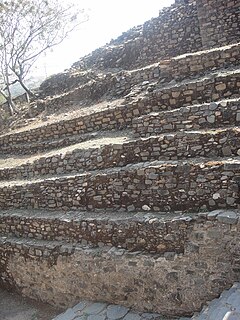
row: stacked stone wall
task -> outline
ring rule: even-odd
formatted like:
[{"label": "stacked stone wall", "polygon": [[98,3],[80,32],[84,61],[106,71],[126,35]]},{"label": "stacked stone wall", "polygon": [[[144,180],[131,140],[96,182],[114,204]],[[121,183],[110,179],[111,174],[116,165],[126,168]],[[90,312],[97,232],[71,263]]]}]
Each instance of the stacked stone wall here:
[{"label": "stacked stone wall", "polygon": [[161,11],[158,17],[146,22],[144,25],[130,30],[117,39],[112,41],[107,45],[95,51],[78,62],[73,65],[74,68],[86,68],[93,67],[97,69],[106,69],[113,68],[130,69],[156,62],[160,60],[190,52],[194,52],[239,42],[240,36],[240,31],[239,18],[240,12],[238,0],[229,1],[219,0],[198,0],[196,1],[178,1],[172,6]]},{"label": "stacked stone wall", "polygon": [[[52,80],[45,81],[40,88],[44,95],[52,95],[66,92],[66,85],[68,90],[81,85],[92,79],[96,79],[97,76],[92,69],[117,71],[125,69],[130,70],[141,67],[183,54],[196,52],[205,49],[209,49],[239,42],[240,36],[240,17],[239,0],[228,1],[220,0],[199,0],[197,1],[178,1],[172,6],[161,11],[158,17],[146,22],[144,25],[131,29],[115,40],[112,40],[108,45],[96,50],[73,65],[73,70],[80,69],[89,70],[86,72],[69,72],[52,77]],[[192,67],[192,71],[201,71],[201,64]],[[207,62],[207,56],[204,64],[214,68],[211,61]]]},{"label": "stacked stone wall", "polygon": [[129,165],[123,168],[113,168],[95,172],[87,172],[81,175],[55,177],[43,180],[37,180],[30,183],[26,181],[10,182],[1,185],[0,192],[0,205],[1,209],[12,208],[42,208],[70,210],[85,209],[89,210],[102,209],[119,209],[131,211],[143,209],[145,205],[154,211],[169,211],[180,210],[189,212],[200,209],[239,208],[239,184],[240,166],[239,161],[207,161],[198,162],[194,161],[164,162],[158,161],[151,163],[147,162]]},{"label": "stacked stone wall", "polygon": [[199,76],[206,74],[211,71],[223,68],[232,67],[238,65],[240,57],[240,45],[232,45],[227,48],[225,47],[221,49],[213,50],[184,55],[157,63],[144,68],[130,71],[123,71],[116,74],[115,79],[115,83],[112,89],[112,93],[117,96],[120,95],[127,94],[134,85],[140,85],[147,81],[161,83],[167,83],[173,81],[180,81],[187,78]]},{"label": "stacked stone wall", "polygon": [[176,241],[177,247],[171,246],[171,251],[167,251],[168,247],[159,254],[152,255],[148,253],[128,252],[123,249],[110,248],[92,249],[69,245],[61,245],[60,241],[46,245],[40,241],[36,243],[32,240],[1,240],[0,247],[0,256],[2,268],[2,282],[11,286],[22,289],[23,294],[60,306],[67,306],[72,305],[82,299],[107,301],[133,307],[141,311],[152,311],[172,315],[183,315],[192,314],[192,310],[200,309],[205,301],[215,297],[221,293],[224,288],[231,286],[233,282],[239,279],[239,222],[238,217],[235,213],[214,212],[192,220],[181,220],[167,223],[169,230],[165,233],[165,227],[159,229],[159,233],[170,241],[170,239],[185,234],[182,240],[183,253],[177,253],[179,246]]},{"label": "stacked stone wall", "polygon": [[[166,83],[176,79],[177,81],[203,74],[215,70],[228,67],[233,67],[237,65],[240,58],[240,45],[231,45],[231,46],[213,50],[200,52],[192,54],[188,54],[167,60],[162,61],[136,70],[104,73],[101,76],[91,71],[87,72],[70,72],[53,76],[44,81],[40,87],[42,97],[58,95],[64,95],[54,97],[53,102],[51,99],[46,101],[46,106],[48,110],[64,103],[75,103],[80,100],[82,105],[84,101],[88,101],[92,99],[98,99],[107,93],[117,97],[123,96],[129,93],[132,87],[139,85],[147,81],[151,82]],[[94,93],[97,87],[98,94]]]},{"label": "stacked stone wall", "polygon": [[210,127],[213,128],[217,128],[223,125],[225,126],[232,125],[239,125],[240,119],[240,107],[239,102],[233,101],[229,103],[223,102],[218,104],[216,103],[211,103],[208,105],[198,105],[191,107],[183,107],[179,109],[158,113],[152,113],[133,119],[133,128],[136,136],[142,136],[142,137],[168,132],[186,129],[191,130],[206,129]]},{"label": "stacked stone wall", "polygon": [[[239,93],[240,86],[239,59],[239,44],[207,51],[195,52],[203,48],[236,42],[239,25],[237,21],[239,14],[237,1],[177,0],[173,6],[162,11],[158,17],[134,29],[84,58],[73,67],[89,71],[76,70],[51,78],[42,87],[42,97],[58,95],[38,102],[35,109],[44,110],[79,105],[83,106],[83,113],[75,118],[67,117],[63,120],[0,136],[1,153],[28,153],[66,146],[100,136],[99,148],[95,138],[90,147],[84,144],[42,155],[36,155],[21,165],[0,170],[0,285],[12,287],[28,296],[61,306],[69,306],[83,299],[96,300],[122,304],[143,311],[152,311],[171,316],[190,315],[201,308],[203,303],[217,296],[240,277],[240,201],[240,150],[239,127],[240,116]],[[119,130],[132,128],[117,137],[118,144],[109,143],[112,133],[100,135],[102,130]],[[98,104],[98,111],[89,104],[121,97],[115,104]],[[216,9],[218,4],[221,20],[218,24]],[[209,10],[208,22],[203,16]]]},{"label": "stacked stone wall", "polygon": [[68,71],[62,73],[56,74],[48,78],[42,82],[39,88],[39,90],[42,96],[51,96],[66,92],[80,86],[85,84],[90,81],[98,78],[97,74],[90,70],[86,70],[88,71],[82,72],[78,71],[69,73]]},{"label": "stacked stone wall", "polygon": [[155,214],[118,214],[111,213],[105,214],[97,213],[94,217],[90,217],[85,213],[68,213],[62,214],[56,213],[50,214],[43,211],[32,211],[31,217],[27,212],[19,210],[12,214],[7,211],[0,214],[0,229],[2,234],[6,234],[14,236],[41,240],[56,241],[64,241],[97,247],[101,247],[105,245],[136,251],[143,250],[153,253],[162,253],[169,252],[184,253],[184,244],[187,240],[191,231],[192,231],[195,219],[188,216],[184,217],[162,214],[163,215]]},{"label": "stacked stone wall", "polygon": [[[170,160],[187,159],[197,157],[219,157],[236,156],[240,155],[240,132],[237,128],[233,129],[220,130],[213,133],[209,132],[179,132],[175,134],[171,134],[132,141],[123,143],[106,145],[98,148],[94,148],[80,149],[76,146],[72,152],[60,153],[50,156],[41,157],[31,163],[29,161],[22,165],[16,167],[0,169],[0,179],[5,180],[24,179],[47,175],[81,172],[112,167],[123,166],[132,163],[157,160]],[[160,120],[159,124],[161,128]]]},{"label": "stacked stone wall", "polygon": [[[25,152],[26,145],[29,141],[33,142],[48,141],[52,139],[58,139],[62,138],[99,130],[121,129],[131,125],[134,118],[147,113],[179,108],[183,106],[220,100],[235,96],[238,97],[240,85],[238,72],[217,76],[214,78],[204,78],[202,80],[188,82],[178,85],[157,89],[147,94],[144,98],[134,102],[116,107],[108,107],[99,112],[91,113],[87,115],[69,120],[65,120],[43,126],[26,131],[8,134],[0,137],[0,145],[3,153],[13,152],[17,146],[19,152]],[[19,144],[23,144],[20,151]],[[238,107],[238,102],[235,103]]]},{"label": "stacked stone wall", "polygon": [[115,41],[114,44],[110,44],[98,49],[89,55],[83,58],[72,66],[75,68],[85,68],[108,69],[112,68],[131,69],[148,64],[153,63],[159,60],[189,52],[199,51],[202,47],[196,6],[193,4],[186,5],[182,4],[176,4],[161,11],[158,18],[152,19],[144,24],[141,31],[136,33],[130,30],[129,35],[119,39],[121,41]]},{"label": "stacked stone wall", "polygon": [[228,44],[233,43],[239,42],[240,38],[240,5],[239,0],[233,0],[229,1],[223,0],[197,0],[198,14],[201,33],[202,42],[204,48],[210,48]]}]

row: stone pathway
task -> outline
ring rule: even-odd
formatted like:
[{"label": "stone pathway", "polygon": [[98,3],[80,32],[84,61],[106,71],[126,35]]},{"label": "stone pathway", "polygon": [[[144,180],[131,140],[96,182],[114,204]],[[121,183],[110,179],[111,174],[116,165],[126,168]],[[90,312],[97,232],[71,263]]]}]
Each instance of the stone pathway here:
[{"label": "stone pathway", "polygon": [[[177,318],[168,318],[155,313],[138,313],[126,307],[104,303],[94,303],[87,301],[83,301],[56,317],[52,320],[173,320]],[[223,292],[219,298],[212,301],[200,313],[195,315],[191,318],[182,317],[177,320],[240,320],[240,283],[235,283],[231,289]]]},{"label": "stone pathway", "polygon": [[[173,320],[173,318],[167,318],[155,313],[138,313],[128,308],[122,306],[104,303],[94,303],[87,301],[82,301],[72,308],[68,309],[66,312],[61,314],[52,320],[121,320],[119,319],[126,320]],[[181,319],[184,320],[184,318]]]}]

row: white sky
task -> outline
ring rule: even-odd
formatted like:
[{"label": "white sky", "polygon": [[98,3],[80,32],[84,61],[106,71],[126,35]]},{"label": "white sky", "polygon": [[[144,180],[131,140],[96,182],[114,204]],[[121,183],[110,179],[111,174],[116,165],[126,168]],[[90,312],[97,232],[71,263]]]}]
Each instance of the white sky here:
[{"label": "white sky", "polygon": [[81,6],[89,11],[90,18],[89,21],[81,25],[78,31],[74,32],[69,39],[67,39],[59,46],[55,48],[53,52],[49,52],[39,60],[34,73],[45,77],[54,73],[58,73],[71,66],[71,64],[79,60],[80,57],[107,43],[112,39],[117,37],[127,30],[152,18],[158,16],[159,10],[172,4],[175,0],[80,0]]}]

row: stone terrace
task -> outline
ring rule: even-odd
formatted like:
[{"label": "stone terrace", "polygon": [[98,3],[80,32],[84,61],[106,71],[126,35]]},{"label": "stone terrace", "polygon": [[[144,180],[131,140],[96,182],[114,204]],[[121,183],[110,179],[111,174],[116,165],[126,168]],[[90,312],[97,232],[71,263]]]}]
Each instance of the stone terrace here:
[{"label": "stone terrace", "polygon": [[[61,307],[71,307],[81,300],[102,302],[92,305],[106,312],[98,319],[106,319],[109,306],[121,304],[127,319],[155,318],[151,313],[170,317],[191,316],[210,300],[214,299],[239,280],[240,182],[240,49],[240,44],[221,41],[222,47],[203,51],[201,32],[205,31],[198,25],[196,1],[177,1],[174,5],[161,13],[159,17],[141,27],[131,30],[126,34],[81,60],[70,71],[49,78],[41,86],[41,97],[32,109],[39,113],[73,106],[79,108],[78,112],[34,125],[0,135],[0,285],[16,289],[24,295]],[[158,37],[158,28],[169,17],[179,20],[167,35],[168,21]],[[146,41],[148,48],[137,57],[140,44]],[[163,51],[162,41],[169,40],[169,46]],[[95,315],[90,309],[81,319]],[[156,39],[156,49],[150,46]],[[76,315],[74,308],[67,312]],[[181,35],[182,47],[178,47]],[[193,14],[188,21],[187,13]],[[127,308],[140,311],[135,313]]]}]

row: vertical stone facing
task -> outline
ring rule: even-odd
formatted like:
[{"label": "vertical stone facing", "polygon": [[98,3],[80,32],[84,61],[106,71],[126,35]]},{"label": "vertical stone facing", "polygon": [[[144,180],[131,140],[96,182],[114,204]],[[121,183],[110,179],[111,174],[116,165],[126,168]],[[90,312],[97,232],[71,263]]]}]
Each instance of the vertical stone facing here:
[{"label": "vertical stone facing", "polygon": [[0,189],[0,208],[4,209],[11,208],[27,209],[36,208],[43,208],[67,210],[85,209],[89,210],[104,209],[118,209],[130,211],[141,210],[147,205],[152,211],[174,211],[178,210],[187,211],[202,209],[239,208],[239,187],[236,180],[240,172],[240,166],[239,161],[216,162],[190,162],[186,161],[178,162],[156,162],[150,163],[142,163],[130,165],[123,168],[115,168],[94,172],[90,172],[80,175],[56,177],[43,180],[31,181],[31,183],[21,182],[11,185],[3,184]]},{"label": "vertical stone facing", "polygon": [[[26,295],[60,306],[70,306],[82,299],[105,301],[109,303],[117,303],[132,307],[140,311],[153,311],[162,313],[169,316],[188,315],[201,308],[202,304],[220,294],[224,288],[229,288],[239,277],[239,221],[237,212],[217,211],[209,213],[202,213],[202,218],[196,221],[184,242],[184,248],[183,253],[177,254],[174,248],[161,254],[155,255],[145,252],[128,252],[123,249],[111,247],[93,248],[69,245],[58,242],[10,239],[0,240],[1,281],[7,283],[20,290]],[[166,238],[170,240],[181,231],[182,223],[176,225],[173,221],[168,227],[173,233]],[[164,235],[160,229],[158,233]]]},{"label": "vertical stone facing", "polygon": [[240,40],[240,4],[239,0],[233,0],[229,1],[223,0],[197,0],[198,15],[203,46],[206,49],[223,45],[239,42]]},{"label": "vertical stone facing", "polygon": [[142,26],[131,29],[118,38],[112,41],[107,45],[94,51],[77,62],[72,66],[75,68],[83,68],[96,67],[100,69],[116,68],[131,69],[152,63],[164,58],[176,56],[188,52],[194,52],[201,50],[202,46],[196,5],[194,2],[187,3],[182,1],[177,2],[173,5],[160,11],[159,16],[148,21]]},{"label": "vertical stone facing", "polygon": [[[121,129],[131,125],[134,118],[147,113],[180,108],[180,107],[195,104],[199,104],[237,97],[239,96],[240,80],[240,73],[236,72],[231,72],[226,75],[220,75],[213,78],[204,78],[198,81],[193,80],[185,84],[180,83],[179,85],[171,86],[166,86],[149,93],[137,101],[133,101],[127,104],[107,107],[97,111],[78,117],[51,123],[38,127],[19,132],[10,133],[0,136],[0,147],[2,153],[12,153],[10,152],[24,153],[26,149],[30,150],[34,142],[38,142],[34,147],[33,151],[46,149],[51,145],[61,143],[61,146],[68,145],[72,142],[71,138],[76,135],[90,133],[99,130]],[[65,97],[61,97],[45,103],[50,108],[60,105],[65,105]],[[83,142],[87,137],[82,135],[79,139]],[[57,141],[54,139],[67,138],[67,140]],[[234,104],[238,105],[238,99]],[[28,143],[31,142],[30,149]],[[67,98],[71,100],[71,96]]]}]

